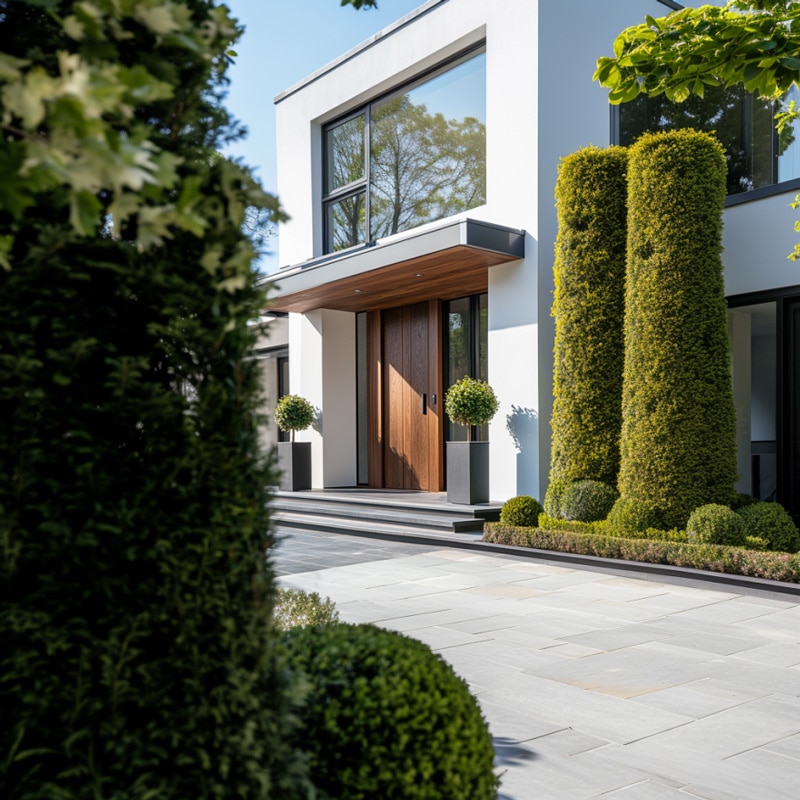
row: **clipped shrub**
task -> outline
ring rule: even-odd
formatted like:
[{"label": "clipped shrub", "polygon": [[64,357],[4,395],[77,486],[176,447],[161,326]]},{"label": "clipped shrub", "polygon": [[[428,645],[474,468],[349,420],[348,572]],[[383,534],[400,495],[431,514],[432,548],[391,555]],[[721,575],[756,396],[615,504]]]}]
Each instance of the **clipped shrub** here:
[{"label": "clipped shrub", "polygon": [[563,506],[563,498],[570,481],[565,479],[550,480],[546,491],[543,505],[545,513],[552,518],[563,518],[562,508]]},{"label": "clipped shrub", "polygon": [[500,520],[506,524],[524,527],[535,527],[538,523],[539,515],[543,512],[543,508],[537,499],[526,495],[522,495],[511,498],[504,503],[500,513]]},{"label": "clipped shrub", "polygon": [[742,508],[737,512],[743,521],[747,535],[757,537],[766,541],[770,550],[794,553],[800,550],[800,533],[788,512],[778,503],[760,501]]},{"label": "clipped shrub", "polygon": [[496,413],[498,406],[498,401],[491,386],[485,381],[465,376],[448,388],[445,398],[445,410],[448,416],[453,423],[466,426],[468,442],[471,438],[471,426],[481,426],[490,421]]},{"label": "clipped shrub", "polygon": [[608,515],[606,522],[610,534],[628,537],[641,535],[649,529],[666,530],[669,526],[665,524],[665,515],[660,510],[644,501],[628,499],[620,497],[614,504]]},{"label": "clipped shrub", "polygon": [[690,516],[686,528],[687,535],[690,542],[738,546],[743,545],[745,541],[746,530],[742,517],[728,507],[717,504],[707,504],[693,511]]},{"label": "clipped shrub", "polygon": [[496,797],[497,783],[493,770],[494,754],[491,737],[478,705],[465,684],[443,659],[422,643],[401,634],[372,626],[335,623],[324,626],[287,630],[285,642],[291,665],[306,676],[312,688],[302,712],[297,744],[307,750],[313,784],[332,798],[354,798],[484,800]]},{"label": "clipped shrub", "polygon": [[642,136],[630,149],[628,177],[628,249],[625,326],[625,359],[622,400],[621,456],[618,486],[623,499],[645,504],[662,512],[662,527],[684,527],[692,510],[708,503],[727,505],[734,499],[734,484],[737,477],[735,413],[732,392],[727,313],[722,276],[721,241],[726,165],[721,145],[712,136],[687,129]]},{"label": "clipped shrub", "polygon": [[588,477],[615,484],[619,466],[619,444],[624,341],[623,332],[626,239],[627,151],[621,147],[600,148],[586,147],[562,159],[555,191],[558,222],[554,268],[555,290],[552,312],[555,322],[551,465],[550,481],[565,479],[572,481]]},{"label": "clipped shrub", "polygon": [[603,482],[591,480],[581,480],[570,483],[564,490],[561,506],[562,517],[566,520],[574,520],[584,522],[592,522],[606,519],[619,496],[615,488]]},{"label": "clipped shrub", "polygon": [[597,527],[605,523],[591,522],[583,522],[575,520],[566,520],[562,518],[549,516],[547,513],[542,513],[539,518],[538,527],[548,530],[562,530],[586,533],[590,533],[599,532]]},{"label": "clipped shrub", "polygon": [[282,588],[278,590],[274,618],[275,628],[286,630],[292,627],[329,624],[338,621],[339,615],[334,602],[328,596],[323,600],[317,592],[310,593],[300,589],[288,589]]},{"label": "clipped shrub", "polygon": [[559,530],[549,530],[545,528],[514,528],[495,522],[487,522],[484,530],[483,541],[561,552],[659,564],[665,564],[733,574],[737,574],[800,584],[800,555],[774,552],[760,552],[743,548],[709,544],[695,544],[671,539],[655,540]]},{"label": "clipped shrub", "polygon": [[293,442],[295,432],[307,429],[312,423],[314,419],[314,407],[304,398],[297,395],[285,395],[279,399],[274,411],[274,422],[281,431],[291,431]]}]

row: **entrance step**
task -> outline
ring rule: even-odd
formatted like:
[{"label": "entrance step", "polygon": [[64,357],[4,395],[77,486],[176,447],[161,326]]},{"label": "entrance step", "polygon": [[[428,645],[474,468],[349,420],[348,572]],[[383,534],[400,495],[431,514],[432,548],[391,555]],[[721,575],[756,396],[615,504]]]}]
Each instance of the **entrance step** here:
[{"label": "entrance step", "polygon": [[484,521],[499,519],[501,503],[491,503],[472,506],[449,504],[445,494],[408,491],[370,490],[312,490],[299,492],[276,491],[272,500],[273,518],[278,530],[285,528],[364,535],[385,538],[416,540],[422,538],[455,538],[473,541],[480,539]]}]

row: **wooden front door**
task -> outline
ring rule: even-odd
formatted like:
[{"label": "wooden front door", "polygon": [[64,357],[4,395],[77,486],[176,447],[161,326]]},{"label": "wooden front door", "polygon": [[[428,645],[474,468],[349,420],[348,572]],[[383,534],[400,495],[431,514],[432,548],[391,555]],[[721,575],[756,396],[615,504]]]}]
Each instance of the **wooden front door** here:
[{"label": "wooden front door", "polygon": [[370,448],[370,485],[382,488],[440,491],[442,487],[442,444],[439,339],[440,314],[438,301],[431,301],[372,313],[372,378],[369,383],[374,387],[370,418],[371,437],[377,446]]}]

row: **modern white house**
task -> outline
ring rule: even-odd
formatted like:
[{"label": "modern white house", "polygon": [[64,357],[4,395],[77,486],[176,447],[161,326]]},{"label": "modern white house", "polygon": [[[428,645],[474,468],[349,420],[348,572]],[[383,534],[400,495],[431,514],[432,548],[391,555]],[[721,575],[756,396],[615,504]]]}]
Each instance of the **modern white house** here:
[{"label": "modern white house", "polygon": [[734,381],[739,423],[740,490],[778,499],[795,513],[800,512],[800,267],[786,258],[795,243],[793,198],[800,189],[800,143],[779,146],[772,127],[771,108],[741,93],[728,92],[677,112],[643,99],[619,108],[609,106],[606,90],[591,80],[599,56],[609,54],[620,30],[680,6],[666,0],[430,0],[412,13],[277,96],[278,194],[291,219],[281,226],[279,252],[281,271],[270,278],[273,310],[288,314],[288,385],[320,410],[319,424],[297,437],[313,442],[313,485],[320,488],[363,487],[439,492],[446,488],[445,441],[466,436],[445,418],[443,396],[449,385],[464,374],[487,379],[500,399],[500,410],[482,436],[489,439],[492,501],[526,493],[541,498],[548,483],[554,323],[551,314],[556,221],[554,190],[560,158],[584,146],[627,143],[644,129],[667,124],[692,124],[717,129],[729,151],[730,175],[723,253],[733,346]]}]

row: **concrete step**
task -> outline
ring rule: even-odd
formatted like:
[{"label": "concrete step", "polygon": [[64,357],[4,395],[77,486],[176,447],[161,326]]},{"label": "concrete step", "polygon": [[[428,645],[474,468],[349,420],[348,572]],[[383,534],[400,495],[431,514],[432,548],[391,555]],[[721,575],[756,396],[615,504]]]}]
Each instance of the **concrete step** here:
[{"label": "concrete step", "polygon": [[294,530],[360,535],[397,541],[418,542],[428,542],[433,544],[480,541],[482,534],[481,530],[465,531],[458,531],[442,527],[430,527],[400,523],[381,522],[370,518],[338,517],[280,511],[276,511],[272,514],[277,534]]},{"label": "concrete step", "polygon": [[499,518],[500,504],[485,504],[477,506],[454,505],[446,502],[443,495],[420,493],[352,491],[339,493],[330,490],[302,492],[276,492],[272,504],[275,522],[296,527],[324,530],[334,527],[339,530],[356,529],[363,523],[369,527],[384,526],[388,529],[454,533],[482,533],[484,520]]}]

